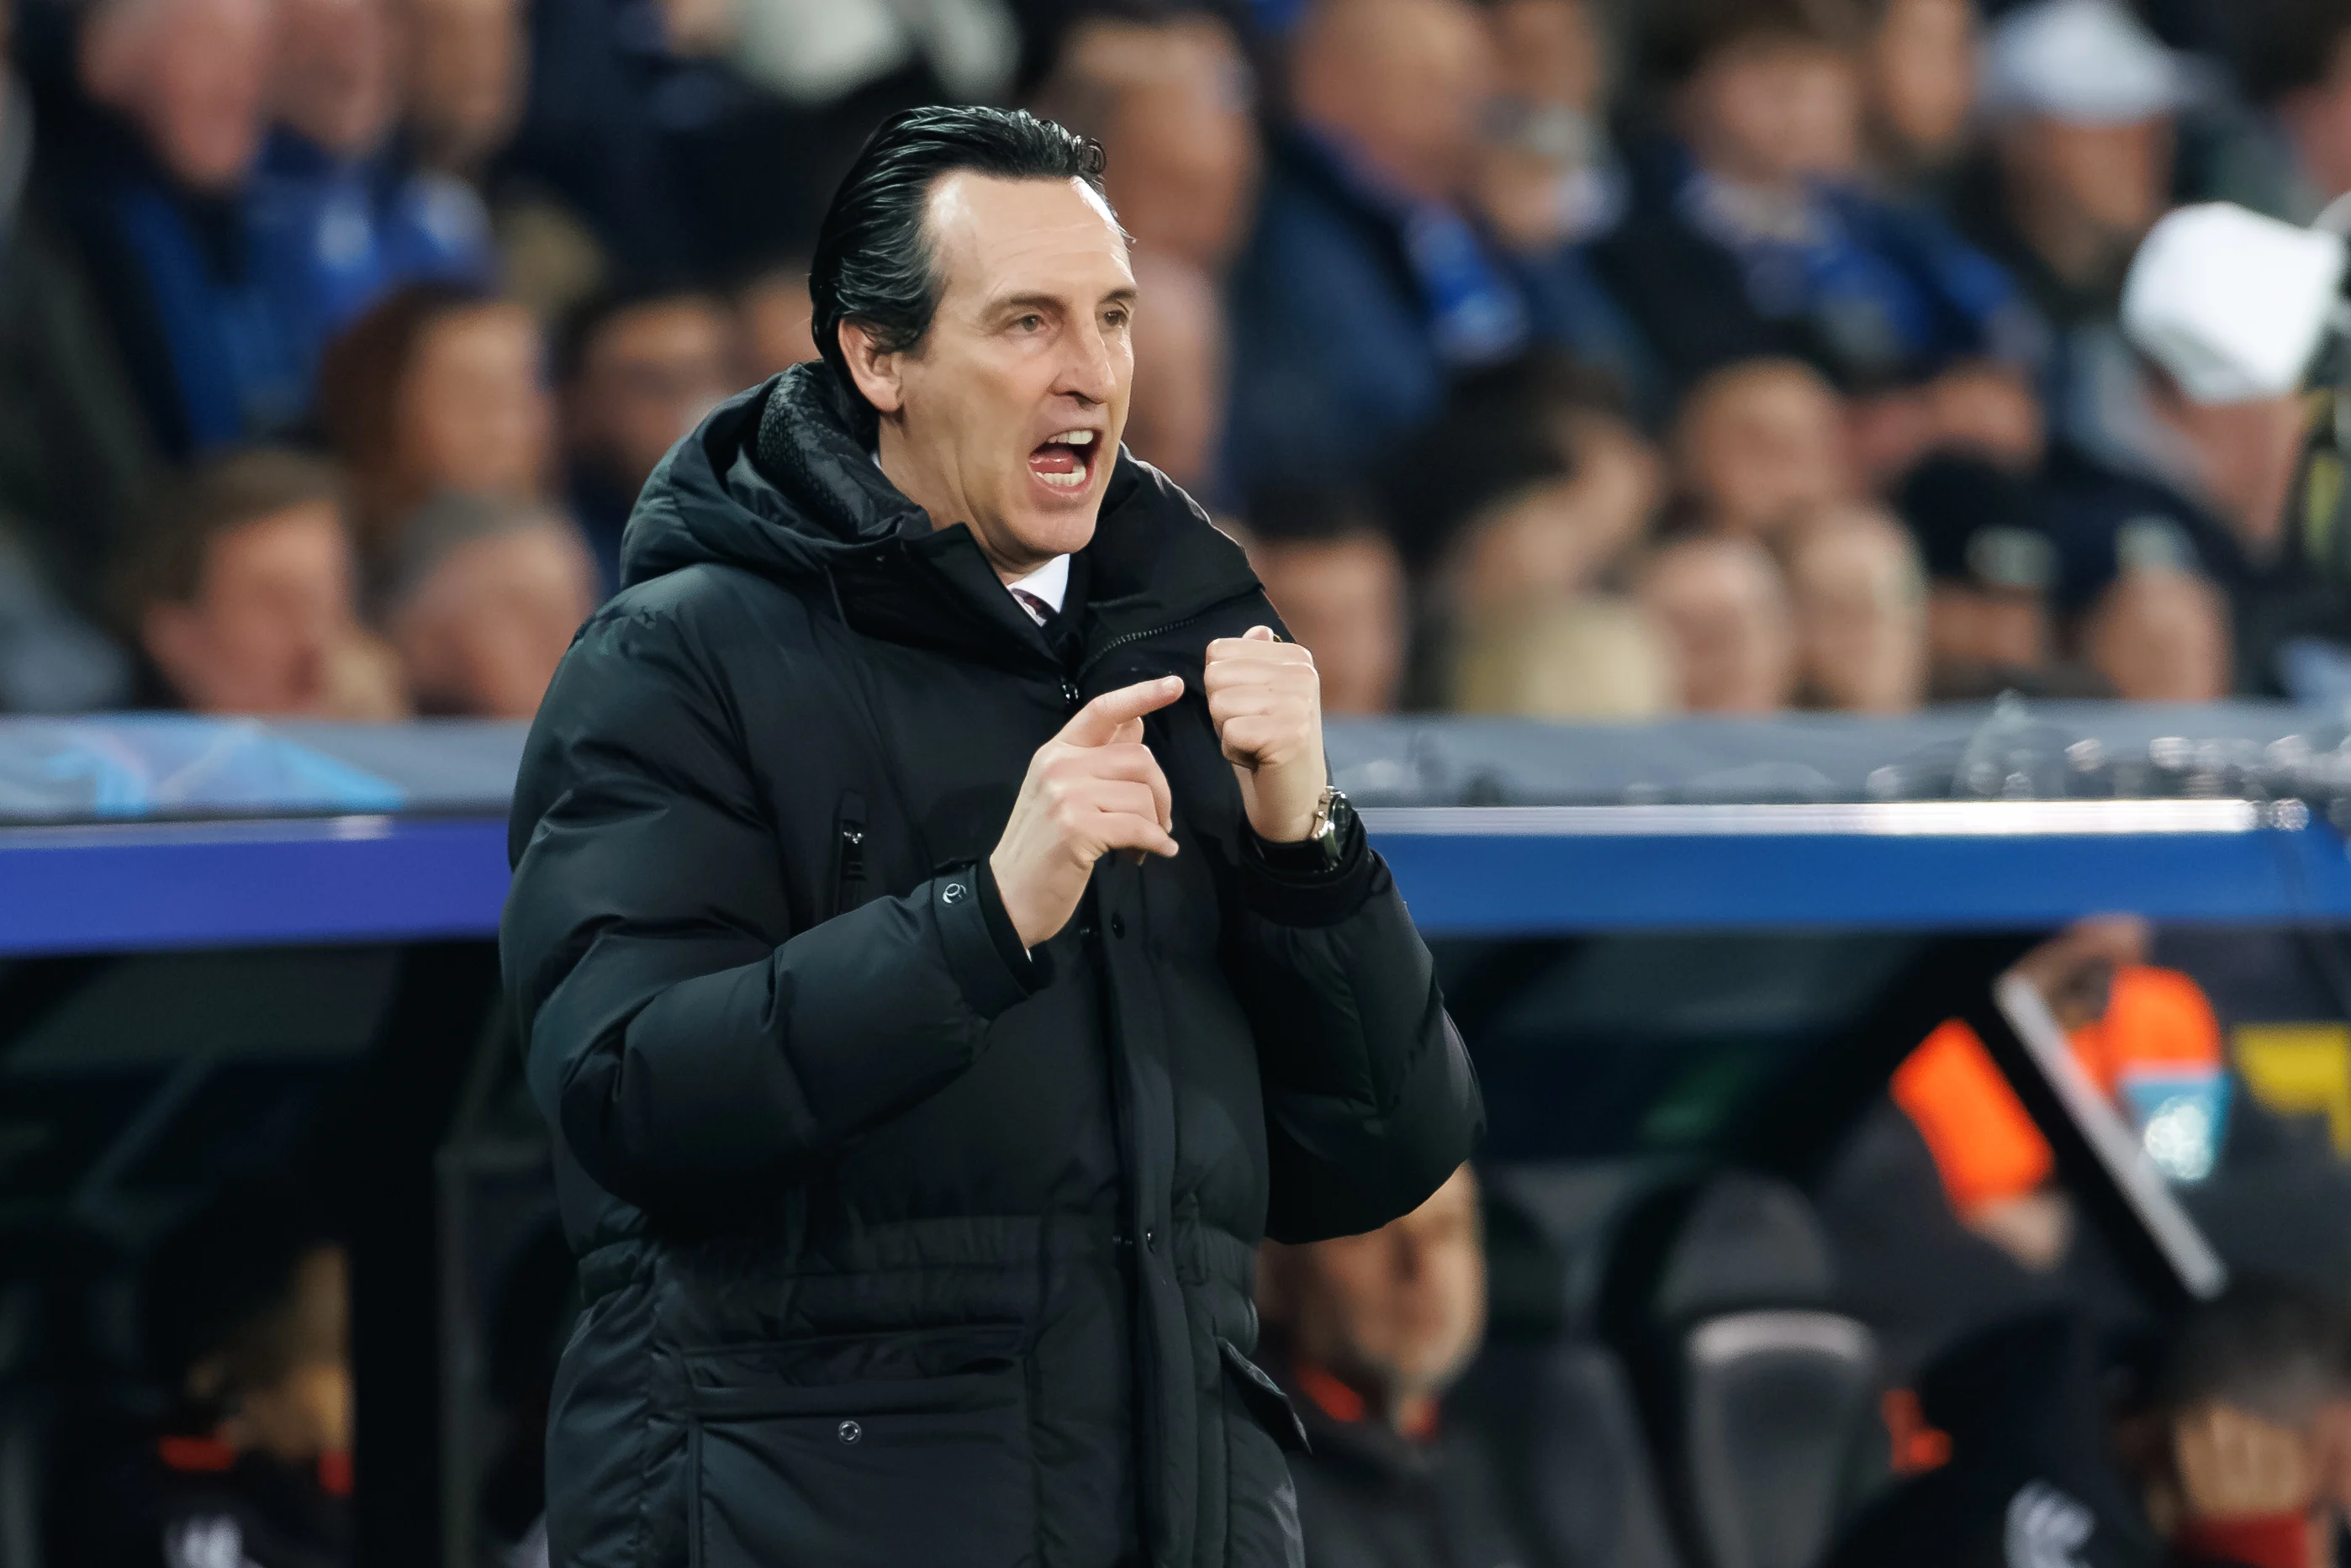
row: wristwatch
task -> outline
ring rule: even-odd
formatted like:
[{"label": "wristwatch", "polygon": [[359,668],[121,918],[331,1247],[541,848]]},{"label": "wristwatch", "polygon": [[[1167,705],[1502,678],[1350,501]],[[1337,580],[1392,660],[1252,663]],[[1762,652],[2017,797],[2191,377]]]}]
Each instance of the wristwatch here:
[{"label": "wristwatch", "polygon": [[1319,850],[1322,868],[1327,870],[1337,867],[1343,857],[1349,830],[1355,817],[1354,810],[1343,793],[1334,786],[1326,785],[1320,798],[1306,842]]}]

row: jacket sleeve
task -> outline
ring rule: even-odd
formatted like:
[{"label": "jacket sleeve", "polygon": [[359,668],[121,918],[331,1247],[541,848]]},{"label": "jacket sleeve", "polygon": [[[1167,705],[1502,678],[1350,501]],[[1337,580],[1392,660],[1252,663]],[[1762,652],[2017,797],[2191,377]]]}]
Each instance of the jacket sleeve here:
[{"label": "jacket sleeve", "polygon": [[1364,842],[1359,823],[1335,875],[1283,877],[1243,850],[1233,960],[1237,989],[1253,1026],[1265,1098],[1270,1172],[1268,1235],[1278,1241],[1303,1242],[1374,1229],[1419,1206],[1468,1158],[1483,1129],[1482,1101],[1466,1050],[1444,1008],[1430,957],[1383,862]]},{"label": "jacket sleeve", "polygon": [[1014,941],[1008,954],[992,925],[1010,930],[984,861],[794,933],[782,876],[782,852],[717,690],[667,621],[638,615],[591,624],[558,674],[527,748],[513,827],[515,874],[500,933],[507,985],[524,1030],[530,1090],[589,1175],[614,1195],[645,1207],[723,1197],[744,1180],[834,1147],[935,1092],[976,1061],[992,1019],[1041,980]]}]

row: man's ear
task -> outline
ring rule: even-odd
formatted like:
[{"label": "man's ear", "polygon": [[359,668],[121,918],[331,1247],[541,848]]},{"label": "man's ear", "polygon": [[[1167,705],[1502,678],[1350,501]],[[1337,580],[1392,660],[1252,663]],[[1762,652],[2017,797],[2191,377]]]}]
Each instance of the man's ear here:
[{"label": "man's ear", "polygon": [[838,340],[851,374],[860,392],[873,408],[884,414],[897,413],[903,405],[902,352],[883,350],[874,334],[862,324],[845,319],[837,325]]}]

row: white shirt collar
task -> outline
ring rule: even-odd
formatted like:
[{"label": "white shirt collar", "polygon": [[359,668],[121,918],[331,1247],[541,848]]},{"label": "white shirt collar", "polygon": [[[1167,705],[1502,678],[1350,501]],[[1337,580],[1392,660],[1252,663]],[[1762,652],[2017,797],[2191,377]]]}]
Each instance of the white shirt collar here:
[{"label": "white shirt collar", "polygon": [[[1020,593],[1029,594],[1050,606],[1053,612],[1059,613],[1065,601],[1069,579],[1071,558],[1065,554],[1053,558],[1036,570],[1008,585],[1008,591],[1015,592],[1017,603]],[[1042,623],[1042,620],[1025,601],[1021,606]]]}]

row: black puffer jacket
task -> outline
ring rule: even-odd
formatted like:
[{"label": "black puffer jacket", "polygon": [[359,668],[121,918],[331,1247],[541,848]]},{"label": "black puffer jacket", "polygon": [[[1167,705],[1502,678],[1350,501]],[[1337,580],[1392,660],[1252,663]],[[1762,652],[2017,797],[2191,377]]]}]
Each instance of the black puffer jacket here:
[{"label": "black puffer jacket", "polygon": [[[1253,1364],[1252,1263],[1261,1234],[1296,1240],[1368,1229],[1417,1205],[1468,1154],[1481,1116],[1475,1083],[1405,911],[1377,856],[1359,848],[1339,875],[1288,880],[1258,859],[1198,689],[1205,643],[1272,617],[1246,560],[1163,476],[1122,456],[1076,579],[1085,595],[1061,653],[1004,591],[966,528],[937,530],[880,475],[831,381],[806,366],[721,407],[654,474],[626,535],[626,589],[584,627],[538,716],[516,796],[504,956],[536,1095],[558,1135],[560,1195],[591,1304],[562,1362],[549,1445],[554,1560],[568,1568],[766,1565],[1269,1564],[1297,1561],[1295,1511],[1281,1451],[1295,1419]],[[985,867],[1031,754],[1098,692],[1174,671],[1192,690],[1146,724],[1176,801],[1176,860],[1100,862],[1078,917],[1031,962],[1019,952]]]}]

